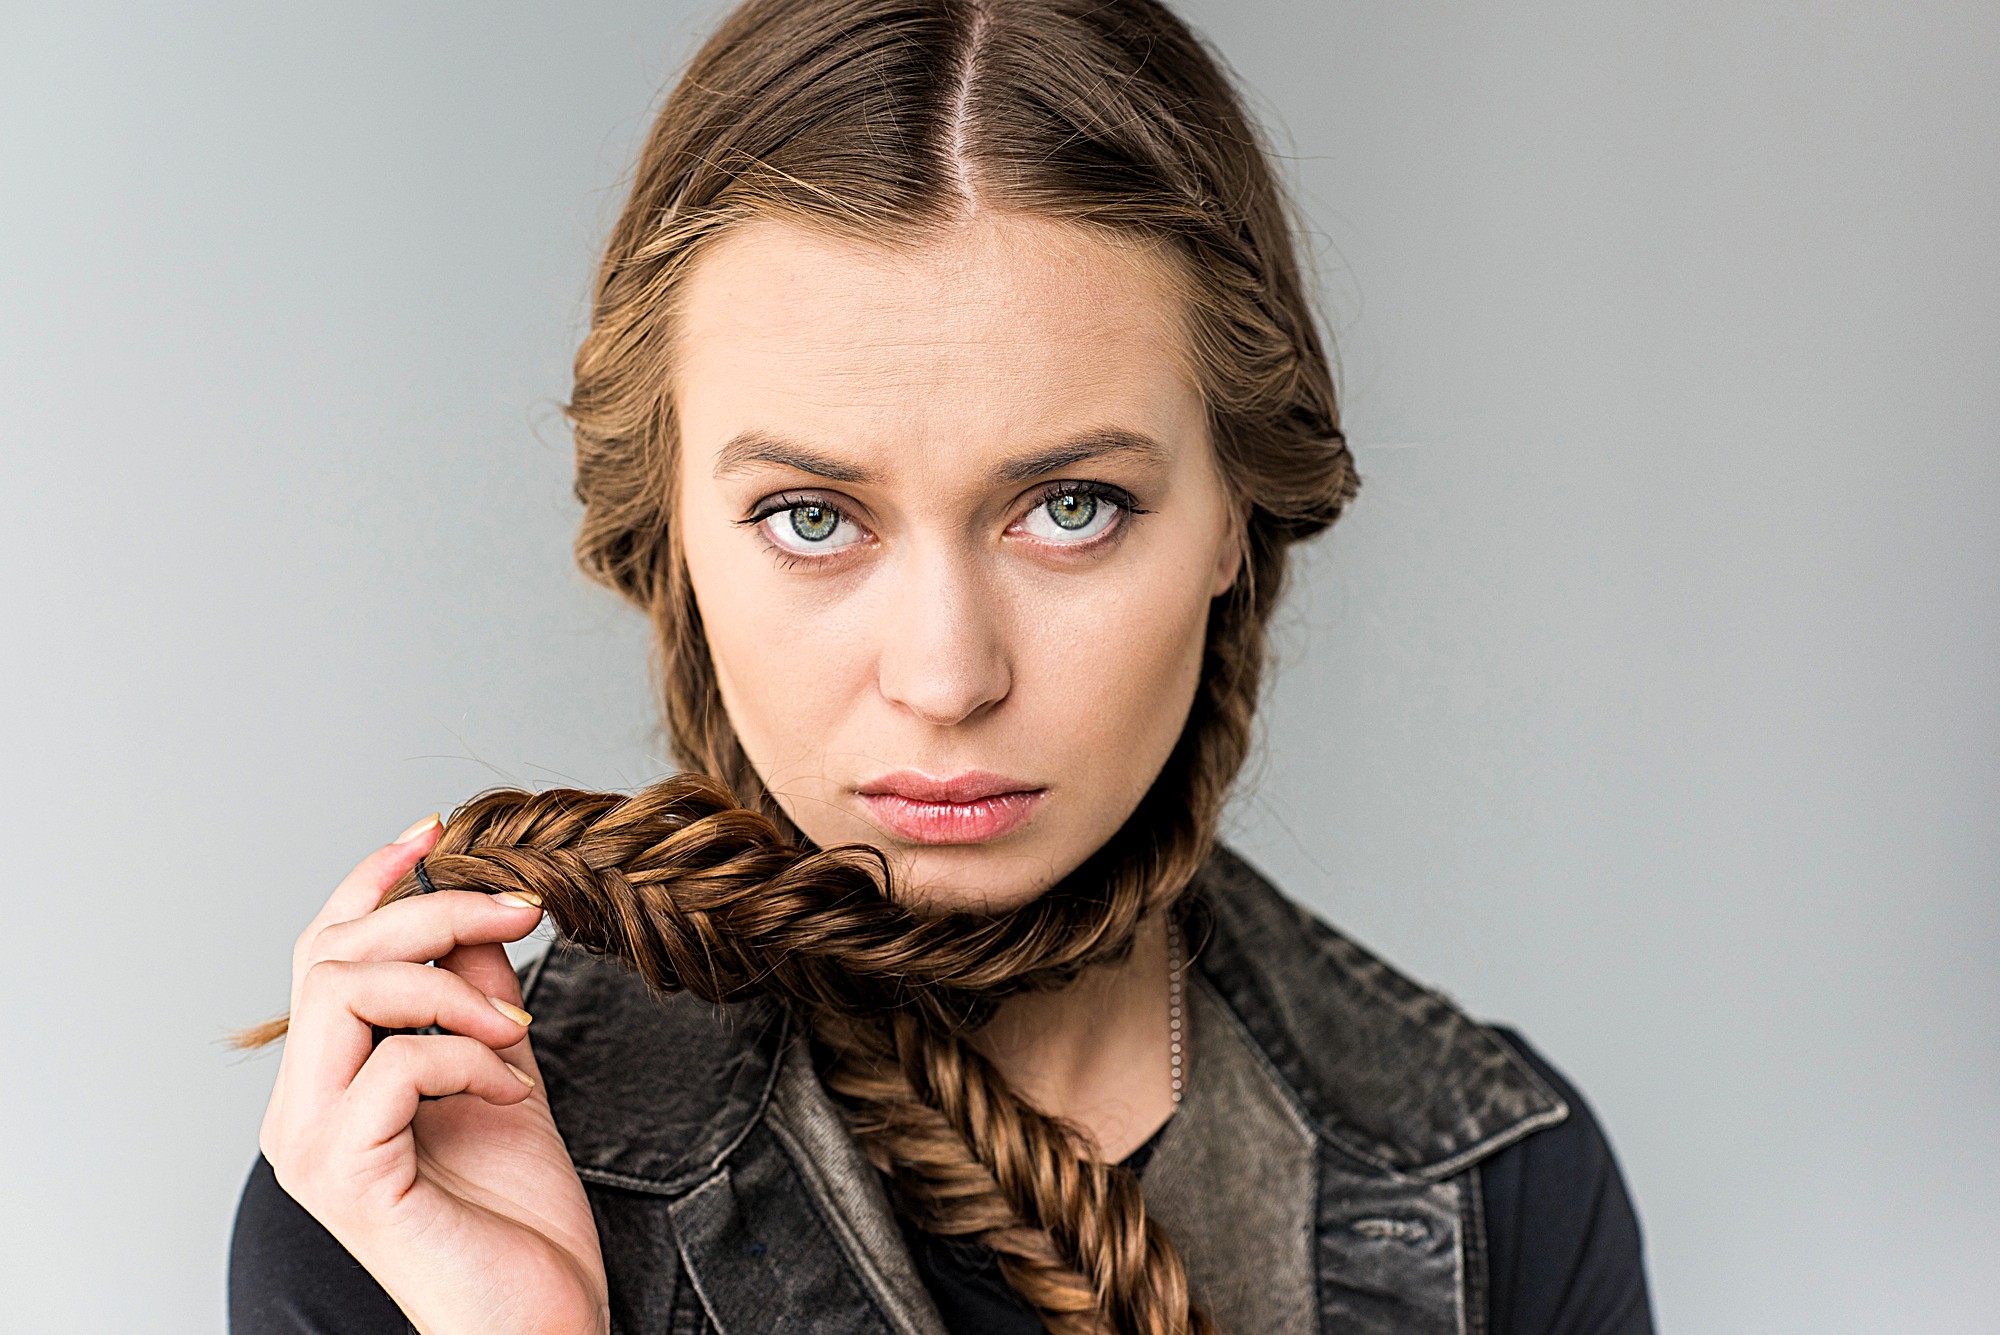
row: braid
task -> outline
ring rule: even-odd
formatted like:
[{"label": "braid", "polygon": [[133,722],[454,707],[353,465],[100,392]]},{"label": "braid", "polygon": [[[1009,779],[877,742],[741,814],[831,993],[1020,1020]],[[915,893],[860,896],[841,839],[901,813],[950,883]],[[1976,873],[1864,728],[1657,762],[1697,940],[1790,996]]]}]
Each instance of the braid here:
[{"label": "braid", "polygon": [[[1054,986],[1128,951],[1140,918],[1177,895],[1198,859],[1182,838],[1139,854],[1095,894],[1084,876],[1007,915],[918,915],[894,899],[880,851],[857,844],[821,850],[789,841],[767,816],[740,806],[721,783],[700,774],[678,774],[630,795],[572,790],[485,792],[456,810],[423,864],[434,889],[532,892],[567,943],[622,962],[660,994],[687,991],[715,1003],[771,995],[806,1017],[827,1089],[868,1158],[887,1175],[896,1207],[921,1227],[944,1236],[974,1237],[997,1253],[1005,1278],[1059,1335],[1208,1333],[1212,1328],[1189,1302],[1184,1268],[1170,1240],[1148,1217],[1134,1176],[1096,1159],[1075,1129],[1025,1103],[965,1037],[1003,997],[1031,987]],[[281,1036],[283,1019],[238,1036],[247,1047]],[[384,904],[419,892],[413,872],[391,886]]]},{"label": "braid", "polygon": [[[1092,966],[1122,959],[1146,915],[1169,911],[1210,848],[1223,795],[1248,746],[1262,635],[1247,589],[1218,600],[1210,617],[1208,663],[1180,741],[1153,786],[1121,831],[1063,883],[1029,904],[1001,915],[919,914],[897,901],[882,853],[864,844],[816,849],[706,775],[679,773],[630,795],[570,790],[484,792],[455,811],[423,864],[435,889],[533,892],[566,942],[625,964],[660,994],[686,991],[716,1003],[770,995],[805,1018],[824,1085],[869,1160],[886,1175],[896,1210],[934,1235],[974,1238],[997,1254],[1004,1277],[1057,1335],[1211,1335],[1215,1327],[1190,1299],[1184,1265],[1172,1241],[1148,1214],[1135,1176],[1100,1161],[1076,1129],[1025,1102],[966,1037],[1010,994],[1062,985]],[[282,1035],[282,1018],[238,1036],[247,1047]],[[385,904],[419,891],[413,872],[391,886]]]}]

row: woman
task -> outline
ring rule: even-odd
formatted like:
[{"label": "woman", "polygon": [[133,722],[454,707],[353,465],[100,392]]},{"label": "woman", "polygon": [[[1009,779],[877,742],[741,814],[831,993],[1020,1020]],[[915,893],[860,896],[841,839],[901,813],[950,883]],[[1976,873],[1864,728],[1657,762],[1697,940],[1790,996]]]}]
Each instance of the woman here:
[{"label": "woman", "polygon": [[[573,397],[584,566],[653,617],[673,743],[695,772],[635,796],[504,794],[419,825],[357,866],[298,941],[291,1029],[233,1245],[232,1308],[238,1330],[601,1331],[1647,1331],[1635,1220],[1606,1145],[1573,1090],[1517,1037],[1478,1025],[1294,907],[1213,839],[1219,807],[1246,751],[1267,623],[1291,544],[1330,525],[1356,487],[1278,190],[1232,89],[1196,40],[1151,0],[750,0],[698,54],[655,124],[603,265]],[[503,952],[547,911],[572,941],[516,978]]]}]

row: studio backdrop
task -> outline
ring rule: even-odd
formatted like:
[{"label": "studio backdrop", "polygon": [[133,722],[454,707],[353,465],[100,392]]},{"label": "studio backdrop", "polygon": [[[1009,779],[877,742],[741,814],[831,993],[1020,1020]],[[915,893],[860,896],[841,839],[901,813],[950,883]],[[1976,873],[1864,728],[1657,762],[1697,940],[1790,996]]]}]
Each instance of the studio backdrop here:
[{"label": "studio backdrop", "polygon": [[[1200,1],[1184,5],[1249,85],[1306,217],[1364,491],[1302,567],[1279,631],[1279,669],[1229,838],[1316,910],[1476,1013],[1516,1025],[1592,1095],[1638,1200],[1662,1329],[1694,1333],[1992,1332],[2000,1304],[2000,126],[2000,8],[1981,0],[1699,0],[1653,5]],[[655,98],[717,13],[710,4],[11,5],[0,45],[0,868],[10,949],[0,982],[8,1038],[0,1082],[0,1324],[26,1332],[211,1332],[221,1327],[225,1242],[275,1062],[228,1053],[220,1035],[283,1007],[292,939],[350,863],[418,817],[495,783],[636,786],[664,772],[640,624],[574,571],[563,402],[595,253]]]}]

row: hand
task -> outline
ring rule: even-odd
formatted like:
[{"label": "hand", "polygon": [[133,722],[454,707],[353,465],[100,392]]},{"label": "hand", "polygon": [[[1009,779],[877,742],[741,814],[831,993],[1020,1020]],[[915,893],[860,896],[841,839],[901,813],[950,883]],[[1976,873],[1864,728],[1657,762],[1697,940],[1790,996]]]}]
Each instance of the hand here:
[{"label": "hand", "polygon": [[[513,896],[444,891],[380,906],[383,895],[435,843],[440,829],[434,817],[359,863],[334,892],[295,947],[290,1028],[259,1142],[279,1181],[370,1272],[424,1335],[601,1332],[608,1329],[607,1286],[593,1217],[540,1085],[518,982],[501,943],[525,937],[540,922],[539,906]],[[414,1028],[436,1024],[448,1034],[392,1035],[374,1043],[371,1026]]]}]

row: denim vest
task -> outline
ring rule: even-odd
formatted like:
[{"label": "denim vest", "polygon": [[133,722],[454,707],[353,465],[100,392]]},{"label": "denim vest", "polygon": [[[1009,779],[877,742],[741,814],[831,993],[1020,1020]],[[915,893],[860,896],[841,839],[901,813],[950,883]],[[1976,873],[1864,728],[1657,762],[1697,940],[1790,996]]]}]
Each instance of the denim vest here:
[{"label": "denim vest", "polygon": [[[1233,853],[1219,849],[1193,883],[1189,1090],[1141,1179],[1148,1206],[1183,1251],[1194,1296],[1234,1335],[1322,1331],[1406,1335],[1484,1335],[1487,1290],[1477,1163],[1498,1149],[1566,1117],[1568,1109],[1504,1040],[1292,904]],[[943,1335],[943,1327],[906,1251],[884,1190],[820,1086],[796,1027],[779,1008],[760,1001],[720,1008],[683,995],[660,1001],[619,966],[557,948],[527,970],[537,1054],[552,1108],[597,1217],[616,1332],[763,1335],[805,1330],[892,1335]]]}]

